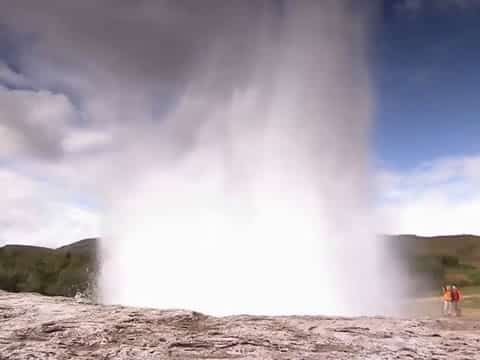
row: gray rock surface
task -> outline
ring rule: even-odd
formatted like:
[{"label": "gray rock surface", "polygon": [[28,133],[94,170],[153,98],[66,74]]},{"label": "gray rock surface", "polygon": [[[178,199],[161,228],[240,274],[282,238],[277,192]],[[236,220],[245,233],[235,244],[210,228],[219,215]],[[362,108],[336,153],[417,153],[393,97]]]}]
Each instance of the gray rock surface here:
[{"label": "gray rock surface", "polygon": [[264,317],[252,316],[212,317],[189,311],[140,309],[117,306],[92,305],[65,298],[51,298],[33,294],[13,294],[0,291],[0,359],[225,359],[459,359],[480,359],[480,322],[466,319],[414,319],[298,317]]}]

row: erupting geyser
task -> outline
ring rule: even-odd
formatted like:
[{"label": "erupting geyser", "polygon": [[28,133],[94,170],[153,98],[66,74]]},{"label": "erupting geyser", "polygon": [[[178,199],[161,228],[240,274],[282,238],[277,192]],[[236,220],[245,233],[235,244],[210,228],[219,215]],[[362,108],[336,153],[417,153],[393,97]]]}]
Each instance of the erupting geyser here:
[{"label": "erupting geyser", "polygon": [[[114,166],[120,166],[112,185],[109,224],[102,246],[101,290],[104,302],[164,308],[186,308],[213,314],[379,314],[393,311],[400,286],[387,249],[377,237],[372,211],[373,195],[369,165],[369,141],[371,106],[366,54],[368,16],[348,1],[295,1],[219,2],[163,2],[163,6],[176,16],[169,22],[166,16],[151,17],[152,24],[161,24],[159,31],[169,30],[171,35],[170,51],[175,51],[177,30],[187,25],[193,28],[188,51],[178,51],[179,60],[189,64],[182,78],[166,89],[171,99],[154,121],[138,120],[120,136],[129,139]],[[207,7],[210,15],[194,12],[203,6]]]}]

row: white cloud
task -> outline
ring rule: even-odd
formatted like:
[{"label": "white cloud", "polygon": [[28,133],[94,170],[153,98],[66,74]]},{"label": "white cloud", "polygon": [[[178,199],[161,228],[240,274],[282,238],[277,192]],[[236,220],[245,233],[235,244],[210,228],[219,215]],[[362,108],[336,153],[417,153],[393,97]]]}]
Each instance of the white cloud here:
[{"label": "white cloud", "polygon": [[4,189],[0,204],[0,245],[8,243],[27,244],[55,247],[79,240],[86,237],[99,236],[101,214],[99,210],[86,207],[84,203],[99,203],[95,197],[107,184],[103,177],[106,168],[111,164],[112,146],[112,136],[110,130],[89,125],[79,128],[75,121],[77,115],[76,110],[65,95],[52,93],[48,91],[14,90],[0,86],[0,158],[3,164],[0,168],[0,187]]},{"label": "white cloud", "polygon": [[388,225],[386,231],[398,233],[414,233],[424,235],[469,233],[480,234],[480,223],[477,218],[480,213],[480,156],[468,156],[470,157],[447,158],[437,160],[420,166],[412,171],[404,173],[382,172],[378,178],[381,185],[382,204],[379,215]]},{"label": "white cloud", "polygon": [[75,110],[67,97],[61,94],[56,94],[46,91],[12,90],[0,86],[0,127],[0,157],[6,157],[26,153],[41,157],[51,157],[61,153],[61,143],[66,131],[75,115]]},{"label": "white cloud", "polygon": [[[66,96],[45,91],[9,90],[0,86],[0,157],[10,161],[19,154],[27,155],[17,167],[24,175],[4,168],[4,188],[9,190],[5,200],[5,212],[0,215],[0,222],[11,224],[7,241],[15,242],[44,243],[56,238],[64,242],[73,241],[89,234],[98,215],[59,195],[52,196],[52,187],[57,187],[78,197],[93,197],[112,186],[111,178],[119,182],[125,181],[141,161],[157,161],[166,154],[145,150],[141,157],[124,149],[133,146],[142,147],[142,139],[160,142],[165,135],[151,130],[153,122],[149,111],[150,91],[158,92],[158,84],[183,83],[191,64],[180,60],[188,57],[194,64],[201,62],[196,50],[190,55],[191,32],[200,32],[205,26],[198,16],[184,18],[186,33],[180,37],[180,50],[168,56],[162,49],[172,48],[170,34],[166,32],[161,43],[157,36],[150,37],[153,23],[147,21],[151,14],[161,12],[149,11],[139,17],[126,16],[122,9],[113,11],[107,7],[97,12],[97,2],[90,1],[88,6],[54,6],[52,11],[40,11],[35,2],[31,2],[32,11],[25,11],[28,6],[6,6],[2,16],[20,29],[42,33],[46,48],[39,53],[28,51],[29,74],[45,80],[60,81],[81,94],[88,125],[80,130],[71,124],[77,112]],[[397,232],[441,233],[446,232],[480,232],[470,214],[474,214],[480,196],[474,185],[480,178],[479,160],[475,158],[443,159],[422,166],[408,174],[387,172],[381,173],[383,203],[382,214],[392,220],[391,230]],[[22,85],[29,80],[0,62],[0,81]],[[425,8],[425,2],[421,0],[406,0],[399,3],[399,11],[418,12]],[[479,0],[445,0],[432,3],[463,8],[479,4]],[[69,67],[60,67],[49,55],[61,62],[68,59],[91,65],[69,72]],[[121,146],[123,156],[121,165],[129,164],[128,171],[117,170],[119,162],[114,155]],[[115,25],[116,31],[103,32],[106,16],[109,24]],[[211,31],[205,34],[217,33],[215,23],[206,22]],[[47,190],[37,177],[47,178],[50,183]],[[191,135],[186,131],[185,141],[191,141]],[[131,36],[133,29],[140,31],[138,36]],[[138,37],[146,38],[146,43],[138,43]],[[95,54],[95,65],[87,62]],[[62,154],[52,162],[51,155]],[[62,236],[63,228],[70,238]],[[52,23],[57,24],[62,30],[52,27]],[[198,46],[199,51],[203,54],[204,46]],[[144,126],[134,127],[139,121]],[[173,14],[164,13],[167,19]],[[128,27],[133,18],[134,26]],[[235,84],[244,79],[236,78]],[[114,137],[120,133],[120,140]]]},{"label": "white cloud", "polygon": [[[22,167],[23,171],[8,169],[0,169],[0,187],[7,189],[0,204],[0,243],[20,243],[50,246],[59,246],[82,238],[100,235],[101,210],[85,208],[79,204],[78,198],[90,199],[100,192],[102,186],[108,185],[107,181],[100,176],[110,157],[110,151],[102,155],[95,154],[71,158],[66,158],[64,162],[52,163],[33,162]],[[480,234],[480,223],[477,218],[480,213],[480,156],[439,159],[420,166],[409,172],[395,172],[383,171],[378,174],[382,202],[378,215],[379,223],[385,224],[384,231],[391,233],[413,233],[425,235],[469,233]],[[42,180],[37,179],[42,174]]]},{"label": "white cloud", "polygon": [[22,74],[18,73],[14,71],[6,64],[0,60],[0,83],[5,83],[10,86],[18,87],[22,87],[27,86],[29,82],[27,78]]},{"label": "white cloud", "polygon": [[48,181],[35,179],[27,175],[22,174],[13,170],[4,169],[0,169],[0,185],[4,192],[0,206],[0,245],[9,243],[26,244],[32,244],[41,246],[56,247],[90,236],[98,236],[100,223],[100,213],[96,210],[83,207],[76,201],[70,199],[74,194],[66,193],[61,189],[50,185]]},{"label": "white cloud", "polygon": [[65,152],[70,153],[78,153],[86,151],[98,149],[107,147],[112,144],[113,139],[112,134],[106,131],[95,130],[89,129],[72,129],[64,139],[63,142],[63,148]]}]

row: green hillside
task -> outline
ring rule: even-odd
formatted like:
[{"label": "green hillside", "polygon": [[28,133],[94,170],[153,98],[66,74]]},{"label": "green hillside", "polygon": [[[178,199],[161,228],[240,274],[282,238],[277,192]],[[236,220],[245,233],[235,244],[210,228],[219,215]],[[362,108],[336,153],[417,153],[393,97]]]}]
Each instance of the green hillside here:
[{"label": "green hillside", "polygon": [[429,281],[433,288],[446,283],[455,283],[460,286],[469,286],[480,285],[480,237],[473,235],[464,235],[423,237],[412,235],[398,235],[389,237],[398,250],[399,254],[407,264],[413,276],[419,276]]},{"label": "green hillside", "polygon": [[[36,292],[49,295],[74,296],[77,292],[88,293],[94,287],[97,268],[96,254],[98,239],[85,239],[57,249],[15,245],[8,245],[0,248],[0,289],[18,292]],[[417,279],[422,289],[428,291],[427,287],[438,290],[439,286],[446,283],[455,283],[461,287],[470,286],[480,286],[480,237],[471,235],[442,236],[432,237],[421,237],[413,235],[399,235],[386,237],[396,249],[396,253],[410,271],[412,278]]]},{"label": "green hillside", "polygon": [[92,287],[97,267],[96,255],[97,239],[87,239],[56,249],[17,245],[8,245],[0,248],[0,289],[15,292],[36,292],[47,295],[60,296],[74,296],[77,292],[88,293]]}]

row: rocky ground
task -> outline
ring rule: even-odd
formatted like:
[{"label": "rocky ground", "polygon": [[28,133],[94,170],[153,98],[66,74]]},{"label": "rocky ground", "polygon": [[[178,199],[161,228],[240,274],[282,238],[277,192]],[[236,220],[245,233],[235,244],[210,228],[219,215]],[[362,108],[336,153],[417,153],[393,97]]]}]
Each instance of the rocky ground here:
[{"label": "rocky ground", "polygon": [[166,311],[86,304],[67,298],[52,298],[31,294],[14,294],[0,291],[0,359],[215,359],[456,359],[480,359],[480,322],[466,319],[414,319],[360,318],[351,319],[319,317],[275,317],[237,316],[218,318],[187,311]]}]

